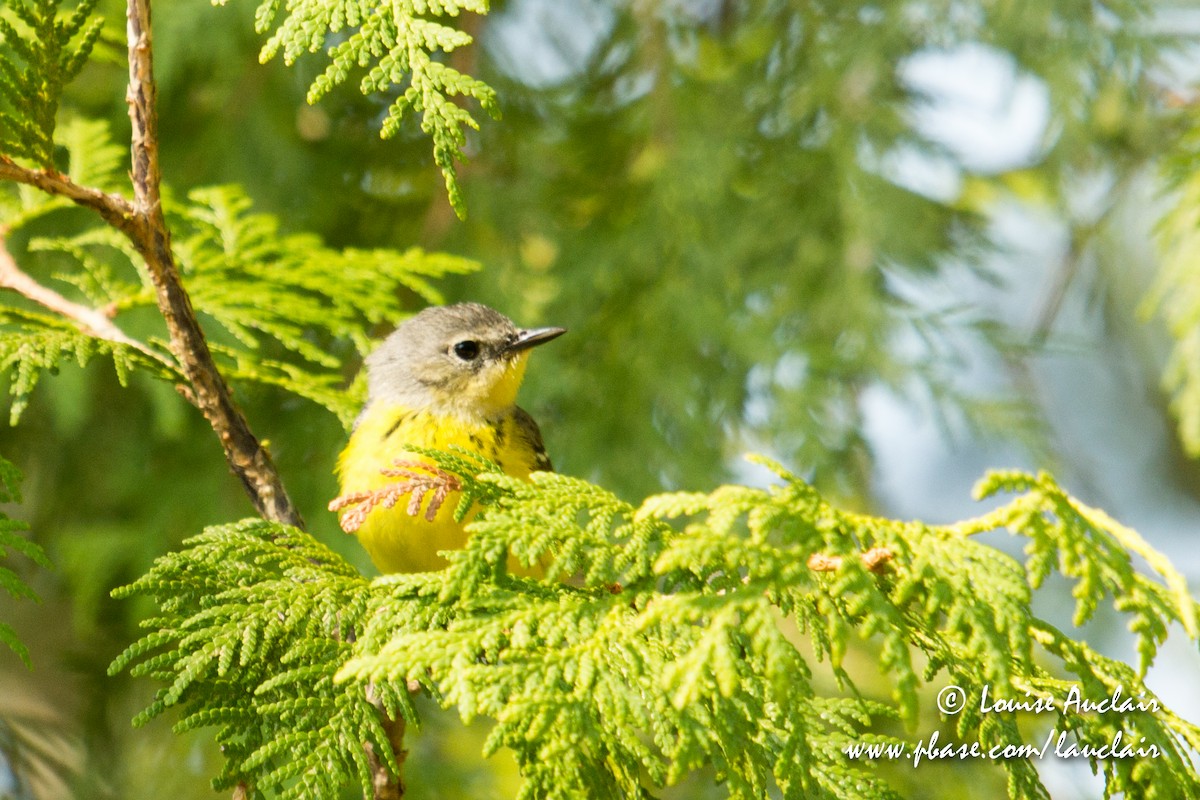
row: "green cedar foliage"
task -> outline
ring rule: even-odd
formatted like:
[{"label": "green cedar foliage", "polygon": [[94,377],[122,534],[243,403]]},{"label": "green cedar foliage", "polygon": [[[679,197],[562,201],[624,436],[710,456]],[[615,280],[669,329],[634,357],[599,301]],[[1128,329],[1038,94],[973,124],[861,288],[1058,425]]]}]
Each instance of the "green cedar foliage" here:
[{"label": "green cedar foliage", "polygon": [[[1073,684],[1088,698],[1153,696],[1141,679],[1172,622],[1197,638],[1197,609],[1179,575],[1131,531],[1066,495],[1047,474],[993,473],[978,486],[979,497],[1016,492],[1008,502],[976,519],[942,527],[862,516],[830,506],[810,485],[771,463],[782,483],[765,490],[729,485],[710,493],[658,494],[634,508],[593,483],[543,472],[527,483],[499,474],[497,466],[458,452],[434,457],[465,489],[460,515],[473,500],[483,506],[468,544],[441,573],[387,576],[368,583],[305,533],[256,520],[211,528],[116,594],[153,596],[161,613],[143,624],[151,630],[110,667],[152,676],[164,685],[139,722],[178,707],[178,730],[214,725],[228,760],[216,786],[245,782],[257,796],[335,797],[339,785],[356,783],[368,795],[361,743],[380,748],[385,739],[369,712],[370,696],[416,725],[406,692],[417,686],[466,720],[483,716],[495,722],[484,750],[512,749],[525,779],[520,797],[611,798],[647,796],[707,767],[732,797],[876,798],[898,796],[869,762],[848,759],[843,748],[856,743],[899,743],[892,719],[914,726],[928,686],[952,682],[977,699],[986,683],[993,697],[1062,699]],[[1100,746],[1121,730],[1126,741],[1160,748],[1158,758],[1094,760],[1111,794],[1152,798],[1200,797],[1200,776],[1186,753],[1200,744],[1200,730],[1166,710],[1077,714],[1061,710],[1034,718],[967,707],[952,723],[957,740],[990,746],[1042,741],[1050,721],[1077,742]],[[1074,582],[1078,624],[1107,600],[1130,618],[1143,660],[1138,671],[1102,655],[1032,614],[1031,594],[1054,571]],[[856,639],[873,646],[890,698],[862,696],[843,657]],[[989,761],[1006,773],[1010,798],[1047,797],[1031,758]],[[975,535],[999,528],[1028,539],[1024,563],[976,541]],[[508,575],[509,553],[526,565],[543,565],[544,580]],[[892,559],[872,570],[861,555],[885,547]],[[817,662],[827,662],[835,684],[820,684]],[[814,553],[829,561],[830,570],[809,568]],[[1135,554],[1149,565],[1153,579],[1133,567]]]},{"label": "green cedar foliage", "polygon": [[[253,212],[251,201],[235,186],[195,189],[182,201],[168,197],[165,206],[178,261],[196,309],[207,321],[215,357],[230,381],[278,386],[326,407],[348,425],[361,404],[360,386],[347,392],[342,365],[349,357],[367,352],[371,327],[392,323],[405,315],[404,297],[413,295],[430,304],[443,301],[429,280],[477,268],[473,261],[413,248],[406,251],[326,248],[315,235],[281,233],[276,217]],[[110,356],[123,383],[134,369],[177,382],[180,371],[165,341],[165,330],[137,312],[155,307],[154,294],[137,254],[122,236],[59,198],[12,186],[0,186],[0,224],[7,226],[12,240],[25,239],[28,249],[17,260],[50,273],[56,283],[91,306],[109,310],[118,326],[132,321],[128,333],[145,336],[146,345],[141,348],[97,337],[9,292],[0,295],[0,371],[11,374],[12,420],[18,419],[41,374],[70,359],[84,365],[93,356]],[[61,135],[73,179],[86,185],[112,186],[123,168],[120,151],[101,122],[70,121]],[[55,215],[52,235],[22,235],[50,216]]]},{"label": "green cedar foliage", "polygon": [[[19,553],[45,568],[50,568],[49,560],[40,546],[20,534],[29,528],[25,523],[12,519],[0,510],[0,564],[9,557],[10,553]],[[0,504],[21,502],[19,487],[21,476],[16,466],[0,456]],[[0,589],[15,598],[37,599],[34,592],[13,569],[0,565]],[[27,648],[18,638],[14,629],[0,619],[0,642],[13,650],[28,666],[32,666]]]},{"label": "green cedar foliage", "polygon": [[7,4],[8,14],[0,7],[0,153],[30,159],[45,168],[54,168],[54,133],[59,102],[63,89],[83,68],[102,29],[103,19],[89,19],[98,0],[82,0],[69,15],[59,15],[60,0],[12,0]]},{"label": "green cedar foliage", "polygon": [[434,161],[443,173],[451,204],[459,217],[465,216],[465,203],[456,177],[455,160],[462,157],[466,141],[465,128],[478,129],[478,122],[454,98],[472,98],[494,117],[499,113],[494,90],[436,58],[473,42],[470,34],[439,21],[465,13],[487,14],[488,0],[290,0],[284,9],[282,0],[263,0],[256,11],[255,27],[261,34],[276,28],[261,50],[260,58],[264,63],[282,52],[285,63],[292,65],[301,54],[325,49],[330,65],[313,81],[308,93],[308,102],[316,103],[358,68],[367,70],[360,82],[361,93],[386,95],[390,101],[381,131],[383,139],[397,135],[403,115],[410,110],[421,115],[421,130],[433,140]]},{"label": "green cedar foliage", "polygon": [[[175,730],[215,725],[227,760],[224,772],[213,781],[216,788],[229,788],[244,780],[287,797],[335,797],[342,784],[357,777],[367,797],[371,793],[364,749],[345,744],[369,742],[387,758],[392,753],[377,713],[362,686],[338,684],[332,678],[351,652],[354,633],[361,628],[369,597],[369,583],[341,559],[302,532],[255,520],[210,529],[187,543],[190,549],[161,558],[152,572],[122,592],[161,592],[164,580],[177,583],[170,596],[162,595],[161,616],[144,623],[159,630],[130,647],[117,663],[124,665],[138,658],[133,674],[148,675],[170,683],[134,722],[140,724],[176,704],[184,710]],[[390,713],[414,716],[406,692],[383,687],[379,694]]]}]

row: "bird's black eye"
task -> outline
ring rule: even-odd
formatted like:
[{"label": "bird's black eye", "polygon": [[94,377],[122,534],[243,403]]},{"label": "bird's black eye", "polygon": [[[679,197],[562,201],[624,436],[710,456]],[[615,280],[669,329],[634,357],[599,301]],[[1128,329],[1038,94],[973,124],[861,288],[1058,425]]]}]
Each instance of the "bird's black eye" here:
[{"label": "bird's black eye", "polygon": [[465,340],[454,344],[453,349],[454,353],[461,359],[465,361],[472,361],[479,355],[480,347],[478,342],[471,340]]}]

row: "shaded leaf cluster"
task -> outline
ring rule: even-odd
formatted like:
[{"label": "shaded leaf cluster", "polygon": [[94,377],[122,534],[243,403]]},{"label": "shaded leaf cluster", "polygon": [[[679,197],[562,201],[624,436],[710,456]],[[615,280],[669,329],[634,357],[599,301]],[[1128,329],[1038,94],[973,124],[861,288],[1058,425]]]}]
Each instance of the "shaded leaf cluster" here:
[{"label": "shaded leaf cluster", "polygon": [[99,0],[82,0],[68,14],[60,14],[61,0],[10,0],[5,7],[0,7],[0,154],[28,159],[47,169],[54,168],[54,136],[60,99],[64,88],[83,68],[101,32],[104,19],[91,16]]}]

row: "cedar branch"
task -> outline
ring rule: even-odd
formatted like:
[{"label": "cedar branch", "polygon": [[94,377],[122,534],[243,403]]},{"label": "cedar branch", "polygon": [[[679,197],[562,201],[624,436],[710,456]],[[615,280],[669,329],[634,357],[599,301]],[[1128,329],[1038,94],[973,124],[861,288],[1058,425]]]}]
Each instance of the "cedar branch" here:
[{"label": "cedar branch", "polygon": [[76,184],[70,177],[55,170],[36,169],[22,166],[6,155],[0,154],[0,180],[7,180],[32,186],[52,195],[61,196],[79,205],[96,211],[106,222],[122,232],[132,240],[142,234],[137,229],[140,221],[136,216],[133,206],[123,197],[96,189]]},{"label": "cedar branch", "polygon": [[0,287],[12,290],[53,312],[70,319],[80,331],[88,335],[131,347],[162,363],[163,357],[149,349],[145,344],[126,335],[109,317],[99,310],[71,301],[56,291],[39,283],[20,268],[6,246],[4,237],[0,231]]},{"label": "cedar branch", "polygon": [[132,173],[134,193],[132,230],[124,229],[145,262],[156,296],[157,303],[167,325],[172,350],[189,382],[197,405],[217,434],[231,469],[240,478],[257,509],[264,518],[294,525],[303,524],[289,498],[270,457],[250,428],[216,366],[177,268],[161,204],[156,93],[152,67],[152,44],[149,0],[128,0],[127,13],[129,80],[126,98],[132,125]]}]

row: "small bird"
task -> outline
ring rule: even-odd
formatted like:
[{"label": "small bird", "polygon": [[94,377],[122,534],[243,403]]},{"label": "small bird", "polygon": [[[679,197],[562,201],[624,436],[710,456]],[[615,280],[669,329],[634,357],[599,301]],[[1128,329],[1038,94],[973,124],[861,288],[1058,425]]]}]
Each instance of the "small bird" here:
[{"label": "small bird", "polygon": [[[499,464],[507,475],[526,479],[531,472],[553,470],[535,420],[514,402],[524,376],[530,349],[566,333],[563,327],[521,329],[501,313],[476,302],[427,308],[400,325],[366,360],[368,398],[337,464],[342,496],[330,506],[339,509],[339,501],[384,489],[401,475],[414,476],[411,466],[434,466],[430,459],[406,448],[415,447],[444,450],[453,445],[473,451]],[[448,565],[438,552],[463,547],[468,537],[461,523],[454,520],[455,498],[430,507],[434,501],[415,493],[409,503],[377,504],[356,522],[356,535],[381,573],[433,571]],[[343,512],[343,527],[352,530]]]}]

